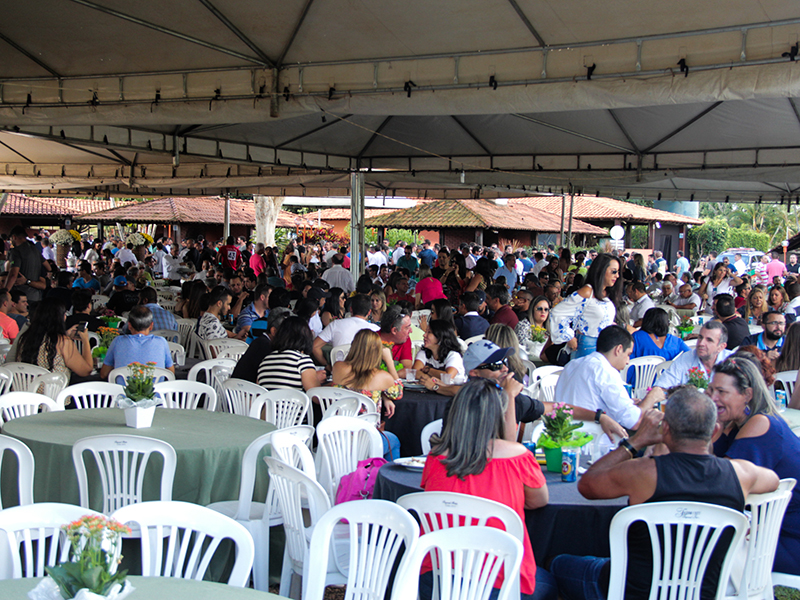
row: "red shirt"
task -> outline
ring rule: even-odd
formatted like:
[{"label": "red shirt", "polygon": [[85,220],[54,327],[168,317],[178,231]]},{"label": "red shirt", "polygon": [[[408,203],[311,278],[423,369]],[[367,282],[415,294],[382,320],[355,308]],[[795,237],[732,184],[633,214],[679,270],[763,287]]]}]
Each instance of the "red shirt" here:
[{"label": "red shirt", "polygon": [[225,245],[220,248],[219,253],[219,263],[224,268],[231,268],[232,270],[236,270],[242,261],[242,255],[238,247],[231,245]]},{"label": "red shirt", "polygon": [[[546,481],[539,465],[531,452],[527,451],[514,457],[490,459],[483,472],[477,475],[469,475],[463,481],[456,476],[447,477],[445,467],[441,464],[442,456],[429,455],[424,468],[422,478],[422,486],[425,491],[447,491],[471,495],[496,501],[512,508],[520,517],[523,523],[524,539],[523,544],[524,552],[521,570],[520,591],[524,594],[533,594],[535,587],[536,564],[525,522],[524,507],[524,487],[539,488],[546,486]],[[426,558],[422,568],[423,573],[431,570],[430,559]],[[493,587],[499,588],[504,580],[502,571]],[[486,524],[502,529],[501,523],[491,520]]]},{"label": "red shirt", "polygon": [[405,360],[412,360],[412,346],[410,337],[402,344],[393,344],[390,342],[383,342],[384,346],[390,347],[391,354],[395,363]]},{"label": "red shirt", "polygon": [[432,277],[427,277],[417,283],[415,289],[415,294],[419,294],[421,297],[421,302],[423,305],[437,299],[447,299],[443,291],[442,283],[439,280]]},{"label": "red shirt", "polygon": [[519,323],[519,319],[513,309],[508,305],[503,305],[494,315],[490,321],[491,324],[499,323],[502,324],[507,325],[513,329]]}]

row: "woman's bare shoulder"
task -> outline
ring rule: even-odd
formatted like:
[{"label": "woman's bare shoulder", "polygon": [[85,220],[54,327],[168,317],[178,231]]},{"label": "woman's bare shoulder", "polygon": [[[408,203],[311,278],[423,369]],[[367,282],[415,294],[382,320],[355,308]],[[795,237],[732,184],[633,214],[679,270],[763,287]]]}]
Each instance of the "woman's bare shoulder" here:
[{"label": "woman's bare shoulder", "polygon": [[499,439],[495,439],[493,444],[492,453],[492,458],[510,458],[518,456],[528,451],[522,444]]},{"label": "woman's bare shoulder", "polygon": [[763,414],[757,414],[750,418],[740,430],[736,436],[736,439],[749,438],[762,436],[770,430],[770,422],[767,416]]},{"label": "woman's bare shoulder", "polygon": [[589,298],[593,295],[593,290],[591,286],[592,285],[586,285],[577,290],[578,295],[579,295],[584,298]]}]

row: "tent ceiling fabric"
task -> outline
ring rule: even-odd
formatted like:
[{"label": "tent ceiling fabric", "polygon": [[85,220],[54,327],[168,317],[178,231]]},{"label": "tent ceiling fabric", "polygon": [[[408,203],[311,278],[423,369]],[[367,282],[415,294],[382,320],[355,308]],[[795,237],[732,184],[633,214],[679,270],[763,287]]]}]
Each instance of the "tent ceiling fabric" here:
[{"label": "tent ceiling fabric", "polygon": [[[573,190],[589,194],[710,201],[780,201],[800,194],[800,63],[783,56],[800,38],[800,4],[789,0],[729,0],[718,4],[679,0],[644,4],[630,0],[461,0],[392,2],[388,0],[138,0],[7,0],[0,29],[0,188],[31,193],[170,194],[258,193],[271,195],[348,194],[350,171],[364,168],[369,194],[445,197],[521,196]],[[677,64],[681,58],[689,68],[686,77]]]}]

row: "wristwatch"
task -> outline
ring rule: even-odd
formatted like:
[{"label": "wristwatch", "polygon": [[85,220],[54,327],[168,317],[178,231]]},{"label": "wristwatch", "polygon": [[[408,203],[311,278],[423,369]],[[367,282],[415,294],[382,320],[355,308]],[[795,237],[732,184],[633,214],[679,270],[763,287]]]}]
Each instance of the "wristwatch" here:
[{"label": "wristwatch", "polygon": [[602,415],[606,414],[604,410],[602,409],[597,409],[594,419],[595,423],[600,424],[600,419]]},{"label": "wristwatch", "polygon": [[618,448],[624,448],[630,453],[632,458],[636,458],[639,452],[628,440],[623,438],[618,444]]}]

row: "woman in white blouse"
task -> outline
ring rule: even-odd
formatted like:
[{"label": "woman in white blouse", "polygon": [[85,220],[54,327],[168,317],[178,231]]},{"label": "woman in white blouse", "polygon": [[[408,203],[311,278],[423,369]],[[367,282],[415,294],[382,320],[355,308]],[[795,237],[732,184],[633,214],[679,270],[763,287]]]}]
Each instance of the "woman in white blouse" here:
[{"label": "woman in white blouse", "polygon": [[728,265],[719,262],[714,267],[706,282],[701,285],[698,293],[700,297],[706,301],[706,312],[713,315],[713,302],[715,297],[720,294],[727,294],[735,298],[735,287],[744,281],[734,274]]},{"label": "woman in white blouse", "polygon": [[573,350],[572,358],[579,358],[595,352],[598,333],[607,326],[614,324],[616,312],[615,306],[621,302],[623,282],[621,275],[622,265],[618,258],[606,253],[597,256],[593,261],[586,278],[587,284],[551,309],[549,323],[550,338],[553,344],[561,344],[566,342],[568,347]]},{"label": "woman in white blouse", "polygon": [[465,372],[461,350],[455,330],[451,324],[444,320],[434,320],[429,323],[423,339],[423,349],[417,354],[413,367],[416,371],[426,373],[432,377],[440,378],[444,372],[455,378],[465,378]]}]

